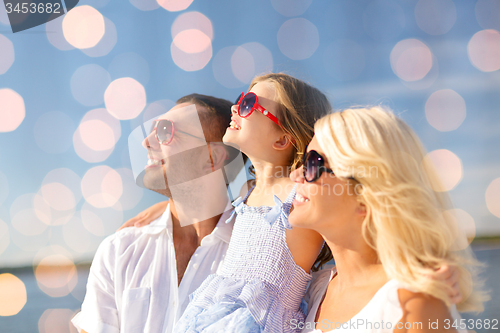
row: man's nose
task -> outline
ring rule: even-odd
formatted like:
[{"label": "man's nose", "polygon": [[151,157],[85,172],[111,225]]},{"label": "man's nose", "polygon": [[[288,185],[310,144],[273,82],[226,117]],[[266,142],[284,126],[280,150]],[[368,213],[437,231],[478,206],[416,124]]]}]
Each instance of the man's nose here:
[{"label": "man's nose", "polygon": [[156,138],[155,133],[153,130],[143,141],[142,144],[143,147],[147,149],[158,149],[160,145],[159,144]]}]

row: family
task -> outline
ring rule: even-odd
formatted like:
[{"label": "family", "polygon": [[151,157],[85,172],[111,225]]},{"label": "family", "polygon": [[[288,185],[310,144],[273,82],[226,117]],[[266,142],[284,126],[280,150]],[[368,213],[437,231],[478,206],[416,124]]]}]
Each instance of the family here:
[{"label": "family", "polygon": [[[379,106],[333,111],[325,95],[307,83],[286,74],[272,73],[253,78],[247,93],[241,93],[235,103],[209,96],[194,94],[179,99],[174,107],[153,123],[142,144],[148,153],[148,161],[141,179],[142,185],[170,198],[145,210],[103,241],[94,258],[81,311],[71,320],[80,332],[370,332],[461,332],[451,323],[460,317],[457,311],[481,311],[486,297],[477,276],[478,263],[469,248],[463,245],[461,232],[445,210],[452,208],[447,193],[433,191],[439,181],[432,166],[424,162],[425,150],[413,130],[389,110]],[[256,176],[243,187],[238,198],[231,203],[224,188],[236,176],[223,177],[223,192],[212,182],[203,183],[197,180],[213,177],[235,160],[236,147],[251,161],[251,173]],[[180,174],[184,190],[192,198],[186,202],[178,187]],[[195,210],[202,218],[189,220],[186,210]],[[202,211],[215,212],[203,216]],[[333,259],[334,265],[324,266]]]}]

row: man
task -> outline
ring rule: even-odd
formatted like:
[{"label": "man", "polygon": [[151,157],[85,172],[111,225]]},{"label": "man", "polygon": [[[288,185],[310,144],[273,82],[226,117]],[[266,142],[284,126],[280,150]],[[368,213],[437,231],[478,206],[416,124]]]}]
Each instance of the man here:
[{"label": "man", "polygon": [[[221,264],[227,249],[232,230],[233,223],[225,223],[231,207],[227,194],[226,184],[237,174],[234,169],[234,165],[243,166],[241,155],[220,142],[230,121],[231,102],[208,96],[193,94],[179,99],[176,106],[153,123],[151,131],[142,144],[149,151],[147,165],[138,178],[138,182],[146,187],[169,197],[168,205],[162,216],[145,228],[126,228],[106,238],[97,251],[90,271],[86,294],[81,311],[72,321],[80,332],[170,332],[189,302],[188,296],[198,287],[209,274],[215,273]],[[233,165],[233,170],[228,170],[229,163]]]}]

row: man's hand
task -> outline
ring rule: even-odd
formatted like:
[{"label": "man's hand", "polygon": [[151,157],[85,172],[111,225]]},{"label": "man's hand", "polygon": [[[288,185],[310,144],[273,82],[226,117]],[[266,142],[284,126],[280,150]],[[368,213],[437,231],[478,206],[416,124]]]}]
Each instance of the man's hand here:
[{"label": "man's hand", "polygon": [[168,204],[168,200],[166,201],[160,202],[146,209],[134,217],[125,222],[118,230],[125,228],[134,226],[137,227],[141,227],[149,224],[153,221],[159,217],[164,213],[166,209]]}]

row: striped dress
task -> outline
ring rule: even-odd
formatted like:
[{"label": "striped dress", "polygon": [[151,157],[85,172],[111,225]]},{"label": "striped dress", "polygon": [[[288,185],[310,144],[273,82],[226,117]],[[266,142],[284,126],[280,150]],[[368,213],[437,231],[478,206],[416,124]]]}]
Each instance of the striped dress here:
[{"label": "striped dress", "polygon": [[299,332],[297,323],[304,322],[304,314],[300,308],[302,299],[311,276],[295,263],[286,242],[285,230],[291,228],[288,222],[288,216],[295,194],[295,186],[284,202],[274,195],[275,206],[250,207],[244,203],[253,188],[247,194],[244,198],[238,198],[232,205],[236,207],[228,222],[236,215],[236,219],[227,253],[220,271],[216,274],[210,275],[190,297],[190,302],[183,315],[175,327],[174,332],[236,332],[240,333],[251,332]]}]

